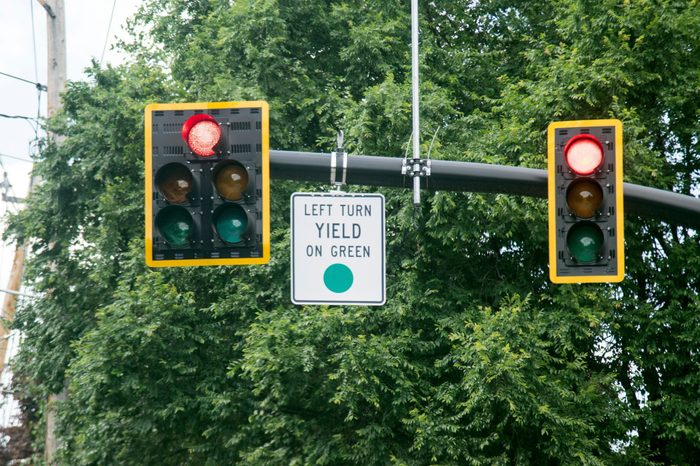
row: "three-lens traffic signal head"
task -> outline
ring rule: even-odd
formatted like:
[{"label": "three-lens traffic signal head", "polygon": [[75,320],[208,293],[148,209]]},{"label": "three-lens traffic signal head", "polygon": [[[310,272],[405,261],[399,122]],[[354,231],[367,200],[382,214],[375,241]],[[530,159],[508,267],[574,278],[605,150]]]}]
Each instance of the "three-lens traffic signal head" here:
[{"label": "three-lens traffic signal head", "polygon": [[264,101],[170,104],[151,104],[146,109],[146,156],[145,160],[146,196],[146,261],[149,266],[229,265],[266,263],[269,259],[269,125],[268,106]]},{"label": "three-lens traffic signal head", "polygon": [[620,120],[583,120],[551,123],[548,132],[548,178],[550,279],[556,283],[599,282],[614,282],[623,280],[624,272],[623,196],[622,167],[622,126]]}]

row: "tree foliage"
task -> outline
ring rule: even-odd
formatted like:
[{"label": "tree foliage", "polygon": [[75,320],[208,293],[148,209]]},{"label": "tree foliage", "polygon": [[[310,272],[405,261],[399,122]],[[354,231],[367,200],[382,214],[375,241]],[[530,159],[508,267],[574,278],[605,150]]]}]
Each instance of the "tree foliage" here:
[{"label": "tree foliage", "polygon": [[[38,400],[67,386],[68,398],[59,411],[64,464],[474,464],[693,464],[700,455],[700,360],[700,251],[697,231],[648,219],[626,217],[627,279],[620,285],[551,285],[547,279],[546,206],[544,200],[474,193],[432,192],[415,211],[405,190],[386,189],[388,302],[379,308],[292,306],[289,299],[289,193],[324,188],[275,180],[272,189],[272,260],[265,266],[148,270],[143,263],[143,107],[149,102],[266,99],[271,105],[271,147],[294,150],[328,150],[341,128],[353,153],[398,156],[406,151],[410,132],[410,10],[404,1],[171,0],[146,2],[131,22],[130,63],[116,68],[92,68],[90,80],[69,84],[62,113],[50,126],[65,138],[58,144],[48,141],[35,168],[43,180],[23,212],[11,219],[10,235],[33,245],[28,277],[42,297],[19,310],[15,324],[26,335],[15,370],[22,375],[19,389]],[[624,121],[626,181],[697,195],[700,171],[700,5],[695,1],[542,0],[523,2],[453,0],[421,3],[421,87],[423,151],[436,136],[431,157],[544,168],[546,126],[553,120],[615,117]]]}]

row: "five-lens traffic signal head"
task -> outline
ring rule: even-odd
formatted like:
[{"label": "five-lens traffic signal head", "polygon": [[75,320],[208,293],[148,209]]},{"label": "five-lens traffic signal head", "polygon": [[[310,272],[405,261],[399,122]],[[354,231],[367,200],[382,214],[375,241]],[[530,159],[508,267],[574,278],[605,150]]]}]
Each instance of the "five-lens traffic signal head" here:
[{"label": "five-lens traffic signal head", "polygon": [[551,123],[548,132],[548,177],[550,278],[555,283],[600,282],[620,282],[624,276],[623,192],[622,169],[622,126],[620,120],[584,120]]},{"label": "five-lens traffic signal head", "polygon": [[151,267],[172,266],[260,264],[269,261],[269,120],[267,103],[259,101],[168,104],[151,104],[145,109],[146,261]]}]

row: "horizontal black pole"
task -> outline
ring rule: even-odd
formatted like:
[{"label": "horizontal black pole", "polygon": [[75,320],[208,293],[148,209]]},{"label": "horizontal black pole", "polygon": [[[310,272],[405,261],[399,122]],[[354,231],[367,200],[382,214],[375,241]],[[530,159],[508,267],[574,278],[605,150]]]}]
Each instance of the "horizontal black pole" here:
[{"label": "horizontal black pole", "polygon": [[[421,187],[430,190],[458,191],[513,194],[543,198],[547,197],[547,170],[455,161],[431,160],[431,176],[421,179]],[[624,183],[625,212],[644,217],[654,218],[677,225],[700,228],[700,198],[628,183]],[[410,177],[401,174],[402,158],[353,155],[347,158],[346,182],[350,185],[360,185],[413,188]],[[330,184],[331,154],[271,150],[271,178],[317,182]],[[339,163],[338,170],[343,167]]]}]

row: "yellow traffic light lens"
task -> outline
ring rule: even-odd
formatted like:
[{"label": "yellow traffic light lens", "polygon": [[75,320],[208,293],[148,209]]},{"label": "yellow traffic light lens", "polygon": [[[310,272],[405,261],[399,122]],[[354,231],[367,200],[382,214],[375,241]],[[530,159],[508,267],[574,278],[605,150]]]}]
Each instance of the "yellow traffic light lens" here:
[{"label": "yellow traffic light lens", "polygon": [[172,246],[183,246],[188,244],[191,238],[194,223],[190,214],[186,209],[180,206],[167,206],[156,215],[156,225],[160,233],[168,244]]},{"label": "yellow traffic light lens", "polygon": [[236,204],[226,203],[217,208],[214,214],[214,222],[216,230],[220,238],[225,242],[234,244],[242,241],[248,228],[248,217],[245,211],[240,205]]},{"label": "yellow traffic light lens", "polygon": [[603,147],[599,140],[593,136],[585,134],[581,134],[576,136],[569,140],[564,149],[564,153],[566,161],[571,171],[579,175],[589,175],[595,172],[601,164],[603,160]]},{"label": "yellow traffic light lens", "polygon": [[240,200],[248,185],[249,181],[248,172],[244,166],[237,162],[227,162],[219,165],[215,170],[214,182],[216,190],[221,197],[227,200],[235,201]]},{"label": "yellow traffic light lens", "polygon": [[580,218],[590,218],[594,217],[601,207],[603,203],[604,194],[600,184],[596,181],[590,178],[581,178],[572,182],[567,189],[566,196],[566,202],[569,209],[572,214]]},{"label": "yellow traffic light lens", "polygon": [[193,186],[193,177],[191,172],[185,165],[178,163],[171,163],[160,168],[156,174],[155,182],[158,189],[168,202],[176,204],[181,204],[187,202],[187,197]]},{"label": "yellow traffic light lens", "polygon": [[591,222],[582,222],[573,225],[567,234],[566,240],[567,246],[572,257],[576,262],[585,264],[594,262],[598,260],[598,256],[602,248],[604,240],[603,234],[599,226]]},{"label": "yellow traffic light lens", "polygon": [[205,114],[195,114],[184,123],[182,129],[182,137],[194,154],[204,157],[212,156],[216,154],[216,147],[219,143],[221,139],[221,129],[218,123],[212,116]]}]

